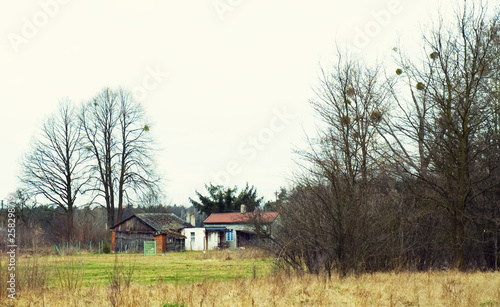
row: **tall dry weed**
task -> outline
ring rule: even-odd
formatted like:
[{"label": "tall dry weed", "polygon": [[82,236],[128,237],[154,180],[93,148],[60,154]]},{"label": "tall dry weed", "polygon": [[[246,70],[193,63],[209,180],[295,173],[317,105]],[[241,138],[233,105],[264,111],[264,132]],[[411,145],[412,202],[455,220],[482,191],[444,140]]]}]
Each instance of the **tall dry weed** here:
[{"label": "tall dry weed", "polygon": [[128,290],[132,281],[133,276],[135,269],[135,262],[128,261],[128,265],[124,265],[123,263],[118,261],[118,257],[119,256],[115,255],[113,270],[109,272],[109,276],[108,299],[111,306],[123,306],[123,293],[121,292]]},{"label": "tall dry weed", "polygon": [[77,259],[74,257],[70,257],[59,260],[62,261],[56,267],[56,275],[59,287],[66,290],[75,292],[82,287],[82,283],[84,274],[84,268],[81,258]]},{"label": "tall dry weed", "polygon": [[19,288],[19,290],[37,291],[41,291],[45,289],[48,285],[49,276],[51,272],[51,269],[45,265],[40,263],[39,255],[35,254],[30,257],[23,257],[20,261],[19,266],[16,268],[17,272],[17,277]]}]

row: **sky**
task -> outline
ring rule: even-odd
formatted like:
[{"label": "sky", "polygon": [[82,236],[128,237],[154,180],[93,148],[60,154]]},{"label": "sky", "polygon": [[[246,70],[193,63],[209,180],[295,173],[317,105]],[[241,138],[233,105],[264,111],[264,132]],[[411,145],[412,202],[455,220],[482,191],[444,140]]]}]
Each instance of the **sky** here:
[{"label": "sky", "polygon": [[323,0],[300,1],[228,0],[156,1],[27,0],[2,2],[0,12],[0,199],[5,199],[21,185],[18,179],[20,163],[47,117],[56,111],[61,99],[68,98],[78,104],[90,99],[105,87],[129,89],[145,108],[156,146],[161,149],[155,156],[158,170],[164,177],[165,204],[189,205],[189,197],[195,198],[195,190],[204,192],[204,185],[209,183],[243,187],[247,183],[256,187],[259,195],[270,201],[281,186],[288,186],[295,166],[293,148],[303,148],[306,134],[314,134],[316,121],[308,101],[313,99],[320,69],[335,61],[336,44],[368,59],[386,58],[399,40],[409,48],[421,39],[420,30],[438,6],[446,8],[448,1],[369,0],[331,1]]}]

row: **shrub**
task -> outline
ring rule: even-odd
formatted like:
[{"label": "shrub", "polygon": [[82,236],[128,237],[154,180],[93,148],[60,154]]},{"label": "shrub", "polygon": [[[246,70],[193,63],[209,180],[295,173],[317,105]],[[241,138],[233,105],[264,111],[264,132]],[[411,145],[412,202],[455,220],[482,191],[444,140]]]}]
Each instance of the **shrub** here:
[{"label": "shrub", "polygon": [[104,242],[103,248],[103,252],[106,254],[109,254],[111,251],[111,249],[108,243],[109,242]]}]

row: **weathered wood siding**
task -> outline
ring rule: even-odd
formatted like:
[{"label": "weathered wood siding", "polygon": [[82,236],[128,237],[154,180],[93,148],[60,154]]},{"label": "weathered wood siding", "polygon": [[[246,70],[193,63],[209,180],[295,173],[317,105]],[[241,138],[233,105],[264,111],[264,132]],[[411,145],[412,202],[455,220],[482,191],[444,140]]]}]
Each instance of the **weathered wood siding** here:
[{"label": "weathered wood siding", "polygon": [[183,239],[181,239],[166,237],[166,251],[169,252],[175,251],[176,252],[180,252],[182,247],[182,251],[185,251],[185,240]]},{"label": "weathered wood siding", "polygon": [[185,248],[184,239],[174,238],[164,234],[158,235],[155,236],[156,230],[145,223],[135,216],[134,216],[113,228],[114,234],[114,249],[116,252],[125,251],[143,251],[144,245],[144,241],[157,241],[157,252],[180,251],[182,246],[183,251]]},{"label": "weathered wood siding", "polygon": [[144,245],[144,241],[154,241],[154,233],[147,234],[149,233],[133,233],[119,232],[115,232],[115,252],[126,251],[143,251]]},{"label": "weathered wood siding", "polygon": [[134,216],[135,217],[133,217],[114,228],[115,231],[120,232],[133,232],[150,233],[154,233],[155,230]]}]

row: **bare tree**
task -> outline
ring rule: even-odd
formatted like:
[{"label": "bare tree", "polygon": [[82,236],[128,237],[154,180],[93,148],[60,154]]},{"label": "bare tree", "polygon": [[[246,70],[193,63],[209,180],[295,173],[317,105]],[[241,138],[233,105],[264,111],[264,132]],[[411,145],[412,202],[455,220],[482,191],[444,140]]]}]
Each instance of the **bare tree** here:
[{"label": "bare tree", "polygon": [[[339,52],[337,65],[328,73],[324,71],[320,80],[321,84],[316,93],[318,97],[311,102],[322,124],[317,138],[309,139],[310,148],[298,152],[303,161],[304,174],[299,175],[298,187],[288,206],[282,213],[284,225],[301,228],[296,231],[304,233],[305,242],[297,240],[292,243],[281,237],[281,254],[286,253],[290,265],[295,266],[303,260],[310,272],[317,273],[324,269],[329,275],[332,269],[337,269],[342,276],[351,270],[360,271],[365,268],[364,256],[369,254],[369,249],[376,245],[368,243],[376,237],[369,235],[370,229],[374,225],[372,216],[376,211],[376,204],[371,197],[375,192],[373,183],[375,178],[383,172],[383,159],[379,158],[381,144],[376,127],[387,113],[387,100],[389,93],[385,89],[380,66],[370,67]],[[285,226],[283,234],[288,233]]]},{"label": "bare tree", "polygon": [[405,77],[410,99],[406,101],[398,88],[393,87],[394,97],[398,104],[401,117],[386,123],[384,135],[392,135],[391,141],[387,139],[395,154],[400,168],[405,174],[418,179],[419,183],[425,185],[426,189],[420,190],[419,195],[430,204],[443,208],[447,213],[450,221],[449,228],[453,249],[455,268],[465,269],[464,241],[469,208],[483,193],[497,185],[492,179],[490,170],[485,172],[481,161],[491,146],[484,138],[490,122],[494,121],[494,112],[490,112],[492,100],[490,96],[492,89],[490,80],[491,72],[498,69],[494,60],[497,56],[495,44],[498,36],[498,11],[489,17],[487,7],[470,1],[464,0],[462,8],[457,11],[454,25],[447,25],[441,18],[437,26],[424,36],[423,48],[428,55],[424,60],[422,65],[415,65],[400,54],[399,61],[401,67],[396,72],[401,77]]},{"label": "bare tree", "polygon": [[[153,151],[152,140],[148,133],[150,127],[145,123],[144,112],[140,104],[134,100],[131,94],[124,90],[113,90],[106,88],[85,105],[80,117],[87,144],[86,148],[94,158],[89,170],[92,175],[93,186],[87,190],[95,192],[95,196],[104,198],[108,215],[108,227],[112,227],[117,222],[121,221],[125,202],[130,201],[135,197],[157,190],[159,179],[154,170]],[[115,219],[115,209],[118,209],[118,215]]]},{"label": "bare tree", "polygon": [[93,187],[87,190],[95,192],[96,197],[100,196],[104,198],[107,212],[108,227],[112,227],[114,223],[115,205],[114,197],[115,197],[113,178],[113,164],[116,142],[113,133],[117,125],[117,119],[116,110],[118,106],[117,98],[110,89],[105,89],[93,98],[88,104],[83,107],[80,118],[81,125],[85,134],[87,143],[86,147],[87,151],[91,153],[94,161],[89,165]]},{"label": "bare tree", "polygon": [[[154,149],[152,145],[153,141],[149,133],[149,126],[144,123],[145,116],[144,111],[140,105],[134,100],[130,93],[120,89],[117,93],[119,98],[120,106],[119,105],[120,114],[118,119],[120,136],[119,141],[119,165],[118,188],[118,223],[122,220],[124,201],[130,202],[133,195],[159,194],[158,184],[160,179],[155,172],[155,166],[153,158]],[[129,192],[133,192],[132,196]]]},{"label": "bare tree", "polygon": [[43,125],[40,136],[34,140],[32,151],[23,159],[21,180],[33,194],[42,196],[51,203],[58,206],[66,212],[67,240],[70,241],[73,237],[73,212],[77,197],[88,180],[83,171],[83,167],[86,162],[87,154],[81,150],[82,137],[79,122],[74,108],[69,100],[61,102],[57,114],[50,117]]}]

